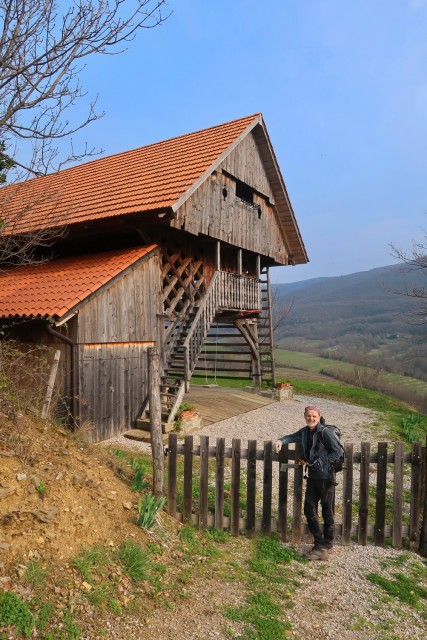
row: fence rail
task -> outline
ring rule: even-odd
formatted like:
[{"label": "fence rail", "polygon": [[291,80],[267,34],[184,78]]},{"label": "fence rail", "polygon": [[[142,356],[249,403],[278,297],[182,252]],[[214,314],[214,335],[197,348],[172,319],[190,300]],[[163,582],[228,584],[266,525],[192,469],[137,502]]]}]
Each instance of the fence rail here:
[{"label": "fence rail", "polygon": [[[214,527],[218,529],[228,528],[235,537],[242,531],[251,536],[258,530],[267,535],[276,530],[283,541],[289,540],[297,544],[308,531],[302,516],[304,485],[304,468],[296,463],[302,456],[302,448],[297,444],[294,449],[285,444],[278,456],[273,450],[273,442],[265,441],[262,449],[257,448],[257,441],[249,440],[246,448],[242,448],[241,439],[233,439],[231,447],[225,447],[225,438],[217,438],[215,446],[209,446],[209,437],[200,435],[200,444],[195,446],[191,435],[185,437],[183,444],[178,444],[177,434],[170,434],[168,445],[168,511],[174,517],[183,521],[196,523],[201,528]],[[359,544],[366,545],[371,537],[377,546],[383,546],[388,537],[393,547],[400,548],[404,543],[423,552],[427,552],[427,532],[426,449],[419,443],[413,443],[410,452],[405,452],[402,442],[389,443],[379,442],[374,451],[369,443],[363,442],[357,452],[353,444],[345,444],[346,459],[344,471],[339,476],[339,488],[336,493],[335,516],[335,530],[343,545],[350,545],[354,536]]]}]

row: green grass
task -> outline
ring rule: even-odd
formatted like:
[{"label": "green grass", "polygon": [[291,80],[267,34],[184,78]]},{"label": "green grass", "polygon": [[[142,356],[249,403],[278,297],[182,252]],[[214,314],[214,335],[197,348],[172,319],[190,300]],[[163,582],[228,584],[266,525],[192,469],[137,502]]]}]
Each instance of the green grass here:
[{"label": "green grass", "polygon": [[307,562],[304,558],[282,545],[275,534],[268,538],[259,538],[254,541],[252,554],[242,583],[246,590],[245,604],[235,607],[226,606],[224,610],[225,615],[229,620],[241,623],[242,629],[238,636],[229,633],[230,638],[244,638],[248,640],[276,640],[283,639],[285,635],[292,627],[285,617],[285,609],[293,605],[291,597],[298,585],[297,575],[299,570],[298,566]]}]

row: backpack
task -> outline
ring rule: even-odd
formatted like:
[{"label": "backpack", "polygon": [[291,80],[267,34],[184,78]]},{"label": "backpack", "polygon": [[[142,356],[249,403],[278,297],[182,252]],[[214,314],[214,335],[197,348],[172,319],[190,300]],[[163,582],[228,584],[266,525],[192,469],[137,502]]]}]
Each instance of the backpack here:
[{"label": "backpack", "polygon": [[[322,416],[320,419],[320,424],[324,427],[330,430],[334,435],[341,449],[341,454],[340,458],[335,461],[333,465],[335,472],[340,472],[343,470],[345,461],[345,451],[343,446],[340,440],[341,436],[341,432],[339,428],[334,425],[330,425],[326,424],[324,419]],[[323,445],[325,445],[324,440],[323,442],[322,432],[319,432],[319,436],[321,440]]]}]

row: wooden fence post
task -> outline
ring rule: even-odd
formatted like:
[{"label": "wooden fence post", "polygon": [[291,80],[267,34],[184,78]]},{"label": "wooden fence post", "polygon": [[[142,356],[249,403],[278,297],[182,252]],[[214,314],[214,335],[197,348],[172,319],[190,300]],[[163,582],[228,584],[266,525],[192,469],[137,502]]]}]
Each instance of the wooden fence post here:
[{"label": "wooden fence post", "polygon": [[287,517],[288,481],[288,467],[283,465],[287,465],[289,458],[289,444],[283,444],[279,456],[279,487],[278,510],[278,532],[281,540],[285,541],[287,537]]},{"label": "wooden fence post", "polygon": [[239,536],[239,521],[240,499],[240,477],[241,455],[241,443],[240,439],[232,439],[232,466],[231,477],[232,481],[231,494],[231,535],[235,536]]},{"label": "wooden fence post", "polygon": [[199,510],[199,525],[201,529],[207,529],[208,511],[208,471],[209,459],[208,455],[209,445],[209,436],[200,436],[200,487]]},{"label": "wooden fence post", "polygon": [[403,442],[397,441],[395,444],[394,479],[393,494],[393,514],[392,537],[392,546],[399,548],[402,546],[402,525],[403,503],[403,454],[404,456]]},{"label": "wooden fence post", "polygon": [[342,535],[342,539],[343,545],[351,545],[352,525],[352,504],[353,482],[353,444],[349,443],[344,445],[346,457],[346,467],[343,473],[343,512]]},{"label": "wooden fence post", "polygon": [[216,438],[216,469],[215,492],[215,528],[222,531],[223,530],[224,508],[224,464],[225,442],[225,438]]},{"label": "wooden fence post", "polygon": [[168,443],[168,497],[167,508],[168,512],[172,517],[176,518],[177,496],[177,434],[169,434]]},{"label": "wooden fence post", "polygon": [[42,409],[41,416],[43,419],[47,417],[49,410],[50,405],[55,383],[61,352],[60,350],[55,350],[54,358],[49,379],[46,393],[44,403]]},{"label": "wooden fence post", "polygon": [[253,537],[255,530],[256,500],[256,460],[257,440],[250,440],[248,443],[247,476],[247,514],[246,527],[249,537]]},{"label": "wooden fence post", "polygon": [[150,419],[151,437],[151,443],[153,463],[153,493],[156,497],[160,497],[164,495],[164,451],[162,437],[161,410],[160,389],[160,375],[159,371],[160,365],[159,350],[156,346],[148,349],[148,371]]},{"label": "wooden fence post", "polygon": [[422,448],[420,442],[412,442],[411,463],[411,495],[410,514],[409,537],[410,546],[414,548],[418,547],[420,532],[420,527],[419,525],[421,509],[421,496],[422,480],[421,476],[422,470]]},{"label": "wooden fence post", "polygon": [[271,531],[272,494],[272,441],[264,441],[264,456],[263,479],[263,506],[261,530],[264,535],[270,535]]},{"label": "wooden fence post", "polygon": [[359,484],[359,509],[358,532],[358,544],[363,545],[367,545],[368,531],[368,511],[369,489],[370,448],[370,442],[363,442],[361,445],[360,486]]},{"label": "wooden fence post", "polygon": [[423,480],[422,484],[423,488],[421,493],[423,497],[422,500],[422,522],[421,527],[420,538],[419,551],[422,556],[427,557],[427,436],[426,438],[426,444],[423,451]]},{"label": "wooden fence post", "polygon": [[191,522],[192,516],[192,497],[193,475],[193,436],[187,435],[184,439],[184,478],[183,501],[183,522],[186,523]]},{"label": "wooden fence post", "polygon": [[[301,542],[302,505],[303,499],[303,466],[299,466],[295,468],[294,475],[294,496],[293,507],[292,530],[291,538],[292,542],[297,544]],[[295,449],[295,463],[301,458],[303,457],[303,449],[302,444],[296,442]]]},{"label": "wooden fence post", "polygon": [[375,542],[375,546],[383,546],[385,537],[385,520],[386,498],[387,472],[387,464],[388,446],[387,442],[378,442],[378,449],[377,472],[376,497],[375,528],[374,534]]}]

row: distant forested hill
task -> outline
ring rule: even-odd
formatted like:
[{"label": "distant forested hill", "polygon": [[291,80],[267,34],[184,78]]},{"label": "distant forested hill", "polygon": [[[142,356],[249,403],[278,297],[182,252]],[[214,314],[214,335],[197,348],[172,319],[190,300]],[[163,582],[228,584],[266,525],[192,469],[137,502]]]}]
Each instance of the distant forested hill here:
[{"label": "distant forested hill", "polygon": [[415,313],[427,305],[427,300],[415,299],[402,294],[407,291],[427,288],[427,276],[421,271],[403,272],[402,265],[392,265],[339,277],[320,278],[289,284],[276,284],[276,308],[286,307],[291,309],[276,331],[276,344],[288,349],[314,352],[349,361],[363,357],[367,364],[427,379],[427,350],[426,343],[427,327]]}]

